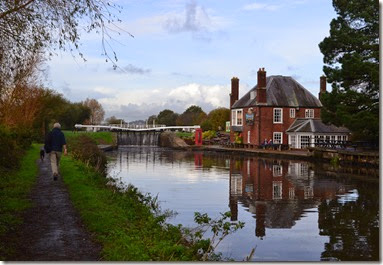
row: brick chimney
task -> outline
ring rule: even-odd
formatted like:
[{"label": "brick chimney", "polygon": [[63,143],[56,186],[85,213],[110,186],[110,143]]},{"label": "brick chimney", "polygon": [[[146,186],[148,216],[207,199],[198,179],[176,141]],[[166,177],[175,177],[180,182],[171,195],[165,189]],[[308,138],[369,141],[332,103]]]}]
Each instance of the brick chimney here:
[{"label": "brick chimney", "polygon": [[327,85],[326,76],[322,75],[320,78],[320,91],[318,97],[320,99],[322,94],[323,94],[327,92],[326,87]]},{"label": "brick chimney", "polygon": [[232,107],[234,103],[238,100],[239,94],[239,79],[237,77],[233,77],[231,80],[231,86],[230,103],[230,108]]},{"label": "brick chimney", "polygon": [[264,104],[268,103],[267,102],[266,95],[266,71],[263,69],[265,68],[259,68],[258,72],[256,73],[258,74],[257,79],[257,103]]}]

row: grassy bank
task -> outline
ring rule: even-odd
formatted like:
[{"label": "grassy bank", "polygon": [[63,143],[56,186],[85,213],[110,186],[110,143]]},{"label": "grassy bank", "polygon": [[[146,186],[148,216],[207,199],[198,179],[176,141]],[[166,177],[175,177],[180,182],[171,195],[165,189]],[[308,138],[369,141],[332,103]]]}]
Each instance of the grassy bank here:
[{"label": "grassy bank", "polygon": [[74,138],[78,137],[80,135],[84,134],[96,141],[97,144],[103,144],[116,145],[117,140],[116,139],[116,134],[112,132],[93,132],[79,131],[75,132],[71,131],[66,131],[64,130],[63,132],[66,138],[67,142],[69,142]]},{"label": "grassy bank", "polygon": [[[29,149],[21,160],[20,165],[20,169],[1,174],[0,179],[0,239],[4,237],[7,233],[12,233],[22,221],[21,215],[22,211],[31,206],[31,203],[28,197],[33,186],[36,180],[36,177],[38,173],[38,169],[36,161],[39,157],[39,145],[33,144],[31,148]],[[4,240],[0,240],[0,259],[3,260],[13,251],[11,242]]]},{"label": "grassy bank", "polygon": [[109,180],[82,163],[68,156],[63,157],[61,171],[75,207],[79,212],[89,231],[94,234],[96,239],[103,245],[102,256],[104,260],[113,261],[132,261],[153,260],[158,261],[197,260],[196,253],[198,246],[190,247],[182,244],[182,236],[179,228],[164,223],[165,219],[162,215],[155,216],[152,211],[157,207],[152,207],[154,201],[142,195],[134,188],[130,188],[123,192],[119,191],[114,185],[108,185]]}]

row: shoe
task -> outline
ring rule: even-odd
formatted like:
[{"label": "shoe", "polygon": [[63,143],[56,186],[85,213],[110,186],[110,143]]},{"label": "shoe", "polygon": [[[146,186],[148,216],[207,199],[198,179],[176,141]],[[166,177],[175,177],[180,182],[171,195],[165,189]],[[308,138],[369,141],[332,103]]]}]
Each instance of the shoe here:
[{"label": "shoe", "polygon": [[53,176],[53,180],[56,181],[57,181],[58,177],[57,179],[57,174],[54,174]]}]

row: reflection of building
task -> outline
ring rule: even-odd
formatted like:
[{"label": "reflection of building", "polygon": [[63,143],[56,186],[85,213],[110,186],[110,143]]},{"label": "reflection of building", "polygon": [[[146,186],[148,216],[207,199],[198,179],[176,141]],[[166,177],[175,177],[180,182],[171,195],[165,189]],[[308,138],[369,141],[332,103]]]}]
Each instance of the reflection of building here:
[{"label": "reflection of building", "polygon": [[292,228],[295,224],[296,220],[299,220],[305,210],[316,207],[321,200],[333,198],[343,190],[343,194],[346,190],[336,182],[327,180],[325,181],[314,177],[314,172],[309,168],[309,164],[305,162],[294,162],[274,160],[266,160],[254,158],[249,158],[242,161],[231,160],[230,171],[230,207],[232,215],[232,220],[237,220],[238,210],[237,202],[240,201],[251,213],[255,214],[256,221],[255,236],[263,238],[266,234],[266,228]]}]

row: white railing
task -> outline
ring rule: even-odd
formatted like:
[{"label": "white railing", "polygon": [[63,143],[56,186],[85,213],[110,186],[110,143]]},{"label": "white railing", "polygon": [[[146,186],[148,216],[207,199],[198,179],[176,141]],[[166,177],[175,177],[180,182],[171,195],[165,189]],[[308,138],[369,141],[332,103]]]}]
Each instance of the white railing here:
[{"label": "white railing", "polygon": [[152,125],[140,125],[128,126],[124,127],[120,125],[88,125],[76,124],[75,127],[77,129],[84,128],[90,130],[97,131],[101,129],[107,130],[122,131],[157,131],[172,130],[193,131],[198,128],[200,128],[200,126],[199,125],[189,126],[178,126]]}]

